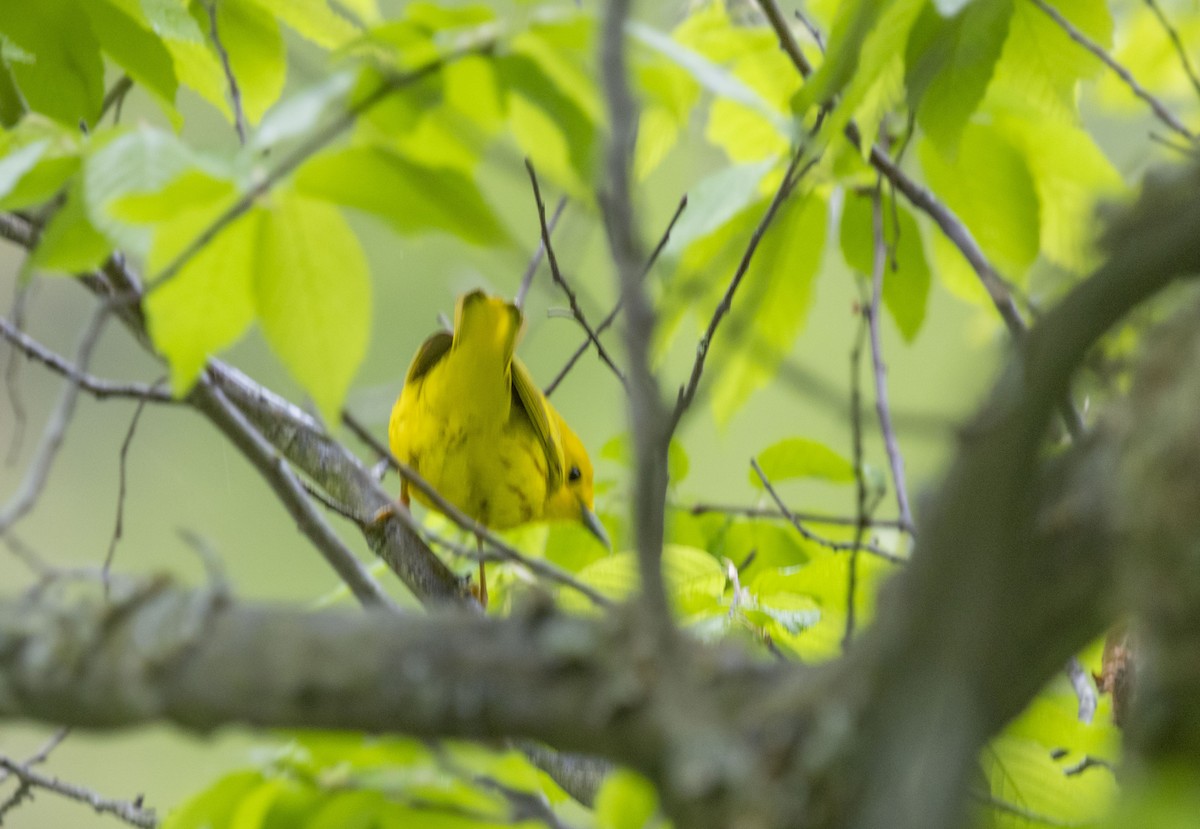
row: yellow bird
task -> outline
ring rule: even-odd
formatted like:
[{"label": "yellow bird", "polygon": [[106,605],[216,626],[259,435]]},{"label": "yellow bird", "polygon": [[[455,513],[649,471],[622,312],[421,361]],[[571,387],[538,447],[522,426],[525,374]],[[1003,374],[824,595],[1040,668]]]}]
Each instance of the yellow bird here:
[{"label": "yellow bird", "polygon": [[[423,476],[444,498],[483,525],[498,531],[542,520],[577,520],[608,547],[607,533],[593,511],[593,470],[583,443],[535,385],[526,367],[514,353],[522,328],[523,314],[513,303],[477,290],[462,295],[457,302],[453,334],[441,330],[428,338],[415,354],[389,421],[389,441],[393,455]],[[480,595],[486,605],[486,580],[480,563]],[[401,484],[401,502],[408,505],[410,492],[406,481]],[[433,507],[419,490],[412,490],[418,500]]]}]

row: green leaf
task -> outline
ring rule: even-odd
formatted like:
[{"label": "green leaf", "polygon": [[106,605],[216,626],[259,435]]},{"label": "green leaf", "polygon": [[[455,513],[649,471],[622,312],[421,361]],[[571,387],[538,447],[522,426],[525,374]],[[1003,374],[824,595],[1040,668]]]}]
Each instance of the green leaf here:
[{"label": "green leaf", "polygon": [[509,54],[496,61],[502,85],[506,89],[511,126],[520,147],[538,166],[566,183],[582,187],[590,185],[595,161],[597,126],[582,105],[562,88],[555,77],[547,73],[539,63],[527,55]]},{"label": "green leaf", "polygon": [[93,270],[105,261],[112,251],[112,247],[104,235],[93,226],[86,213],[81,183],[77,181],[71,188],[63,205],[54,215],[38,240],[38,244],[32,254],[30,264],[39,268],[75,274]]},{"label": "green leaf", "polygon": [[[686,451],[677,439],[673,438],[669,441],[668,454],[668,472],[671,485],[677,485],[686,478],[690,465]],[[628,467],[632,462],[632,453],[628,433],[622,433],[611,439],[600,448],[599,457],[615,461]]]},{"label": "green leaf", "polygon": [[284,88],[287,67],[285,46],[277,17],[265,6],[254,0],[225,0],[217,4],[219,34],[238,85],[245,117],[252,124],[257,123],[270,106],[277,101]]},{"label": "green leaf", "polygon": [[699,182],[688,192],[688,206],[673,229],[665,253],[677,255],[694,242],[715,232],[752,204],[760,200],[760,189],[764,177],[778,162],[772,159],[748,164],[739,164],[722,168]]},{"label": "green leaf", "polygon": [[[686,612],[688,596],[701,593],[714,601],[724,588],[725,575],[720,563],[704,550],[675,544],[666,544],[663,552],[662,567],[671,597]],[[610,555],[584,567],[578,574],[578,579],[613,600],[623,599],[638,587],[638,567],[636,555],[632,550]],[[589,601],[564,588],[559,597],[565,606],[573,610],[592,608]]]},{"label": "green leaf", "polygon": [[968,4],[952,18],[944,18],[932,4],[924,8],[912,28],[906,52],[906,81],[910,106],[917,112],[918,122],[934,142],[949,152],[955,147],[964,126],[983,98],[1006,38],[1013,9],[1013,0],[977,0]]},{"label": "green leaf", "polygon": [[649,826],[658,809],[658,795],[652,784],[642,776],[624,769],[617,769],[607,775],[596,796],[595,810],[597,829],[643,829]]},{"label": "green leaf", "polygon": [[[1050,825],[1092,823],[1104,815],[1116,798],[1117,786],[1112,774],[1101,769],[1070,776],[1065,773],[1067,767],[1082,757],[1053,759],[1052,749],[1038,742],[1005,735],[993,740],[981,757],[981,763],[990,782],[993,797],[1004,802],[1012,803],[1033,814],[1043,816]],[[995,816],[998,829],[1014,829],[1030,826],[1030,821],[999,813]]]},{"label": "green leaf", "polygon": [[300,192],[373,213],[387,220],[399,231],[409,233],[432,229],[444,230],[475,245],[496,245],[507,241],[507,234],[473,182],[457,170],[427,168],[412,163],[398,154],[381,147],[351,147],[324,152],[313,157],[296,174],[296,187]]},{"label": "green leaf", "polygon": [[309,393],[327,422],[336,422],[347,390],[366,351],[371,315],[369,270],[358,240],[336,207],[328,203],[284,193],[277,194],[276,201],[259,234],[258,264],[253,281],[258,314],[268,342],[301,385]]},{"label": "green leaf", "polygon": [[1036,189],[1025,156],[992,125],[970,124],[964,130],[956,158],[948,158],[929,141],[919,141],[918,154],[929,185],[967,226],[979,244],[1006,276],[1019,281],[1024,279],[1026,267],[1036,258],[1039,247],[1039,204]]},{"label": "green leaf", "polygon": [[358,28],[349,20],[336,12],[327,0],[244,0],[259,8],[271,18],[283,22],[302,37],[326,49],[333,49],[344,44],[359,33]]},{"label": "green leaf", "polygon": [[[1093,77],[1104,69],[1101,62],[1073,41],[1060,25],[1029,1],[1014,4],[1008,37],[995,70],[995,76],[988,94],[989,99],[1002,101],[1006,107],[1024,109],[1040,120],[1048,117],[1061,122],[1073,124],[1079,120],[1076,92],[1079,81]],[[1053,0],[1052,6],[1077,28],[1107,50],[1112,41],[1113,23],[1108,4],[1091,0]]]},{"label": "green leaf", "polygon": [[90,0],[82,5],[104,52],[127,72],[132,79],[156,95],[171,112],[178,85],[171,56],[160,37],[143,24],[137,0]]},{"label": "green leaf", "polygon": [[150,228],[122,221],[108,212],[109,204],[122,196],[132,193],[157,191],[199,163],[192,151],[173,135],[159,130],[141,128],[118,136],[95,149],[84,162],[84,194],[89,220],[118,248],[135,255],[145,255],[154,237]]},{"label": "green leaf", "polygon": [[[855,480],[854,466],[847,459],[818,441],[799,437],[781,440],[759,453],[757,460],[768,480],[774,485],[782,481],[800,478],[812,478],[837,483],[849,483]],[[763,483],[752,469],[749,474],[751,484],[757,489],[763,489]]]},{"label": "green leaf", "polygon": [[797,110],[802,112],[814,105],[821,105],[834,99],[851,80],[857,70],[865,41],[876,25],[886,13],[890,0],[851,0],[840,4],[831,30],[824,60],[800,91],[796,102]]},{"label": "green leaf", "polygon": [[[263,226],[267,220],[266,210],[256,206],[228,226],[185,263],[170,281],[150,291],[144,302],[150,334],[156,348],[168,361],[173,392],[177,397],[186,394],[202,371],[209,356],[232,344],[245,332],[255,317],[253,282],[260,268],[273,262],[260,260]],[[153,231],[153,244],[147,262],[148,271],[157,273],[172,261],[203,232],[209,228],[217,211],[212,204],[182,212]]]},{"label": "green leaf", "polygon": [[140,8],[151,29],[165,40],[188,41],[196,43],[203,43],[205,38],[195,20],[188,12],[188,0],[140,0]]},{"label": "green leaf", "polygon": [[78,4],[70,0],[41,0],[31,3],[20,0],[6,0],[0,7],[0,32],[26,54],[21,59],[9,58],[8,67],[25,100],[31,108],[76,129],[80,122],[92,125],[99,114],[104,94],[104,70],[98,42],[93,34],[86,15],[80,13]]},{"label": "green leaf", "polygon": [[330,113],[343,107],[356,82],[356,74],[347,70],[330,74],[317,84],[288,97],[269,110],[262,119],[252,140],[253,146],[258,149],[265,150],[283,142],[305,135],[317,127]]},{"label": "green leaf", "polygon": [[[930,281],[930,272],[917,222],[905,206],[890,203],[882,206],[884,238],[891,246],[891,255],[884,264],[883,301],[905,340],[911,342],[918,332],[925,317]],[[871,198],[848,196],[843,208],[841,228],[841,249],[847,265],[869,278],[873,275],[874,239]]]},{"label": "green leaf", "polygon": [[227,776],[169,813],[163,822],[162,829],[209,829],[220,826],[228,826],[237,805],[247,796],[263,784],[263,776],[258,771],[242,771]]},{"label": "green leaf", "polygon": [[50,145],[50,139],[40,139],[5,153],[0,159],[0,200],[4,199],[15,189],[22,179],[41,159]]},{"label": "green leaf", "polygon": [[996,122],[998,130],[1022,153],[1032,177],[1039,204],[1038,220],[1040,248],[1048,260],[1080,274],[1099,264],[1097,242],[1099,229],[1095,217],[1097,205],[1106,200],[1112,200],[1128,193],[1120,174],[1087,131],[1067,123],[1047,118],[997,117]]},{"label": "green leaf", "polygon": [[813,285],[821,261],[828,219],[826,201],[814,192],[794,195],[783,204],[761,242],[735,298],[730,317],[714,348],[721,359],[713,389],[712,405],[718,423],[726,423],[748,400],[751,394],[771,380],[780,360],[787,354],[804,324],[813,299]]}]

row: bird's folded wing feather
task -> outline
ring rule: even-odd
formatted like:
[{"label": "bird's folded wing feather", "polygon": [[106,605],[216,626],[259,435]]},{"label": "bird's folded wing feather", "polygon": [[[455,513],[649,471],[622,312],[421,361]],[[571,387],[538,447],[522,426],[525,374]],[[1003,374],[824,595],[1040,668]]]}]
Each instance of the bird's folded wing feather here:
[{"label": "bird's folded wing feather", "polygon": [[532,424],[535,434],[545,451],[548,471],[547,493],[555,492],[563,483],[565,462],[562,439],[557,427],[547,408],[549,404],[535,384],[530,374],[519,358],[514,357],[512,363],[512,382],[517,401],[527,413]]}]

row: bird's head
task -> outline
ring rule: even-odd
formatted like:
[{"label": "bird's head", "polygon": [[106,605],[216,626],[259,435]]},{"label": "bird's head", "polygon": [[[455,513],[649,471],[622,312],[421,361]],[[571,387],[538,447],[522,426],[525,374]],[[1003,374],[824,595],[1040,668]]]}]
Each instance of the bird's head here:
[{"label": "bird's head", "polygon": [[564,477],[562,485],[554,492],[548,494],[544,512],[544,518],[555,520],[568,520],[580,522],[608,548],[612,545],[603,526],[593,511],[593,468],[583,443],[557,412],[551,409],[551,415],[555,420],[562,441],[564,458]]}]

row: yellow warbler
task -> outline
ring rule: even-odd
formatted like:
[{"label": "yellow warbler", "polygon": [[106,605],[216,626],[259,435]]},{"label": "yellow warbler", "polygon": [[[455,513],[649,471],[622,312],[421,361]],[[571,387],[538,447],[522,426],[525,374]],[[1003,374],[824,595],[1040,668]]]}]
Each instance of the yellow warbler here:
[{"label": "yellow warbler", "polygon": [[[521,311],[511,303],[477,290],[462,295],[457,302],[453,334],[441,331],[427,338],[415,355],[389,421],[389,442],[394,455],[422,475],[444,498],[484,526],[500,530],[540,520],[573,520],[581,523],[608,546],[607,534],[593,511],[593,469],[582,442],[536,386],[524,364],[514,354],[523,320]],[[409,489],[406,481],[401,486],[401,502],[409,503]],[[486,584],[480,564],[480,592],[486,602]],[[419,501],[433,507],[418,489],[413,491]]]}]

